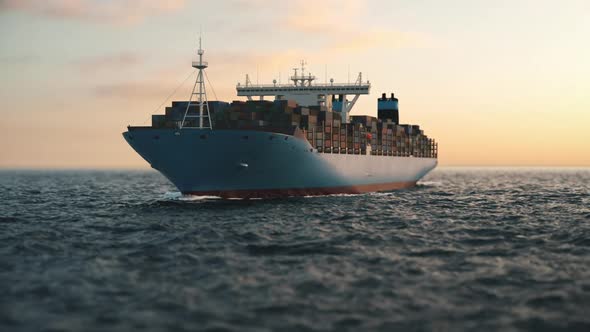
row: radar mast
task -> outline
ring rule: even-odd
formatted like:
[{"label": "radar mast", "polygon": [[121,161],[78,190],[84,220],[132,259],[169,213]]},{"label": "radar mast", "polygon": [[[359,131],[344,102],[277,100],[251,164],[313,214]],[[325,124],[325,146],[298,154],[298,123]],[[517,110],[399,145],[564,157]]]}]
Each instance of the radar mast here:
[{"label": "radar mast", "polygon": [[[204,77],[206,75],[204,70],[208,67],[208,62],[203,61],[204,50],[202,48],[201,36],[199,36],[199,48],[197,53],[199,57],[198,61],[192,61],[192,67],[198,69],[197,77],[191,93],[183,119],[181,123],[180,129],[185,128],[212,129],[208,102]],[[185,126],[187,118],[199,118],[198,126]],[[190,107],[198,105],[199,109],[198,115],[193,115],[189,114]],[[207,123],[205,126],[203,119],[207,117]],[[196,95],[197,103],[193,102],[193,99]]]}]

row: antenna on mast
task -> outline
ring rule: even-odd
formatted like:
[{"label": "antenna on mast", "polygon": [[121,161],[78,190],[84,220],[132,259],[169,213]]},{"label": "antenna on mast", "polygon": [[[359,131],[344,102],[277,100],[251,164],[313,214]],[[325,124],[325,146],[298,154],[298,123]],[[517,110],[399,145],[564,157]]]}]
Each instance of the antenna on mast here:
[{"label": "antenna on mast", "polygon": [[348,65],[348,72],[347,70],[348,78],[348,82],[350,85],[350,65]]},{"label": "antenna on mast", "polygon": [[291,77],[291,80],[293,80],[295,86],[297,86],[298,78],[297,71],[298,73],[298,68],[292,68],[294,71],[294,76]]},{"label": "antenna on mast", "polygon": [[305,60],[301,60],[301,75],[302,77],[305,76],[304,73],[305,67],[304,67],[306,63]]},{"label": "antenna on mast", "polygon": [[[199,57],[197,61],[192,61],[192,67],[198,69],[198,74],[190,96],[182,122],[180,124],[180,129],[186,127],[203,129],[205,128],[212,129],[208,101],[206,93],[206,88],[204,80],[204,70],[208,67],[208,63],[203,60],[204,51],[202,48],[202,38],[200,32],[199,37],[199,48],[197,52]],[[199,118],[198,126],[190,127],[185,125],[187,118]],[[198,115],[189,115],[190,106],[194,106],[198,105],[199,109]],[[198,101],[197,103],[193,103],[193,97],[196,96]],[[207,126],[204,126],[204,118],[207,118]]]}]

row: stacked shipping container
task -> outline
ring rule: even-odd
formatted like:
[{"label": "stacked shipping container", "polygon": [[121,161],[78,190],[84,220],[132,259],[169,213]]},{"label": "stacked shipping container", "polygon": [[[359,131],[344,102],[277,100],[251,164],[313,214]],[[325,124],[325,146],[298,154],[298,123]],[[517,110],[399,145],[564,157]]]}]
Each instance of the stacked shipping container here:
[{"label": "stacked shipping container", "polygon": [[[311,145],[319,152],[325,153],[391,156],[408,156],[428,158],[436,158],[438,151],[437,144],[434,140],[427,137],[418,125],[402,125],[394,123],[392,119],[380,119],[369,116],[352,116],[349,123],[343,123],[341,114],[320,106],[302,107],[292,101],[282,100],[274,101],[235,101],[230,104],[223,102],[209,102],[210,112],[214,129],[228,129],[259,130],[289,134],[293,134],[296,128],[302,129]],[[187,102],[173,102],[171,107],[166,107],[166,115],[152,115],[152,127],[158,127],[177,128],[182,120],[186,111]],[[191,106],[188,114],[196,114],[199,109],[195,106]],[[195,121],[194,117],[189,121]]]}]

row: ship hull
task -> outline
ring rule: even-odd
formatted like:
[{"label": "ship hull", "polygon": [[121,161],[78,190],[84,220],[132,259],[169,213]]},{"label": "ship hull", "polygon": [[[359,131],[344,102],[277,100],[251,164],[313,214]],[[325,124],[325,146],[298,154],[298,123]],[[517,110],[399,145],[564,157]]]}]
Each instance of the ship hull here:
[{"label": "ship hull", "polygon": [[181,130],[143,128],[122,133],[124,137],[134,150],[139,154],[154,168],[162,173],[184,194],[214,196],[226,198],[258,198],[339,194],[354,194],[377,191],[388,191],[411,187],[438,164],[436,158],[424,158],[320,153],[313,149],[307,140],[288,135],[258,131],[234,130],[185,129]]}]

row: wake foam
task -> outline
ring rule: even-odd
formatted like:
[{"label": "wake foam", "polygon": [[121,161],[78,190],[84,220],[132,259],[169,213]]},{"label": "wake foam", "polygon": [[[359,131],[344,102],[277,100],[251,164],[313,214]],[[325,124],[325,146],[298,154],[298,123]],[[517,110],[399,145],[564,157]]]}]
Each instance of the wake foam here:
[{"label": "wake foam", "polygon": [[188,195],[184,195],[180,192],[166,192],[164,195],[164,199],[168,200],[181,201],[197,201],[212,200],[221,199],[221,197],[215,196],[206,196]]}]

